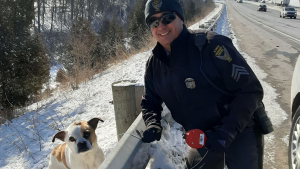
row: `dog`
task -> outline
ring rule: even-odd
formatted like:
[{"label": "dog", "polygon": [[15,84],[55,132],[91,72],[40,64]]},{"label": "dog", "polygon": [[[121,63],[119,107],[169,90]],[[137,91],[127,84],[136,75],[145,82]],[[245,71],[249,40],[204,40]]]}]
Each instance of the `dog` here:
[{"label": "dog", "polygon": [[97,143],[97,137],[95,131],[99,121],[104,122],[101,118],[94,118],[88,121],[82,121],[76,122],[72,124],[64,131],[57,132],[53,137],[52,142],[54,142],[56,138],[65,142],[59,145],[54,148],[50,154],[49,169],[98,169],[98,168],[104,160],[104,154],[102,150]]}]

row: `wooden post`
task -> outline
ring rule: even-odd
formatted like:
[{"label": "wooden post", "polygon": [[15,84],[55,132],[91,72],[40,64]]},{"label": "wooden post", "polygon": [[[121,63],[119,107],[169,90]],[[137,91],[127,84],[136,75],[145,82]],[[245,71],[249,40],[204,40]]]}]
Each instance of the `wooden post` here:
[{"label": "wooden post", "polygon": [[118,140],[120,140],[123,135],[131,125],[137,117],[136,112],[135,90],[135,81],[125,80],[121,81],[119,81],[112,83],[113,101],[115,113],[116,127],[117,128]]}]

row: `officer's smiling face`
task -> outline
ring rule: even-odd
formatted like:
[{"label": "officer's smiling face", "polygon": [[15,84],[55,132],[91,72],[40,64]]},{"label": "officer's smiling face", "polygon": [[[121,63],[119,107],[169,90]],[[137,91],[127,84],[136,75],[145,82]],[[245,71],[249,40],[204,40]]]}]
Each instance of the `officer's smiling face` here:
[{"label": "officer's smiling face", "polygon": [[[152,26],[151,31],[151,32],[153,36],[166,50],[171,51],[170,46],[171,42],[176,39],[181,32],[183,28],[183,22],[176,14],[176,19],[170,23],[166,25],[162,24],[160,20],[158,27],[154,28]],[[150,16],[158,18],[160,17],[165,13],[159,13],[154,15]]]}]

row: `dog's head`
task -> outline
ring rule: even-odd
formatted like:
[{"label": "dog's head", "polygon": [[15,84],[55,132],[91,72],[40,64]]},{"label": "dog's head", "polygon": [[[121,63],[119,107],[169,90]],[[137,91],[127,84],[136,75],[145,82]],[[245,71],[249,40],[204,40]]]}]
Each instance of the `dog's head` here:
[{"label": "dog's head", "polygon": [[57,133],[53,136],[52,142],[54,142],[56,137],[57,138],[65,142],[72,151],[77,154],[86,152],[92,149],[92,145],[97,142],[97,138],[95,132],[95,130],[99,121],[104,122],[102,119],[98,118],[94,118],[88,121],[82,121],[76,122],[70,125],[65,131],[61,131]]}]

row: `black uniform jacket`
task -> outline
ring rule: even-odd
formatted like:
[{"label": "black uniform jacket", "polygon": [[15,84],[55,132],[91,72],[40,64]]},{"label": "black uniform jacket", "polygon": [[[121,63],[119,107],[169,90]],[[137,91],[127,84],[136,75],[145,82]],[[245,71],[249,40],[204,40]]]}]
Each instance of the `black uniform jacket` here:
[{"label": "black uniform jacket", "polygon": [[[200,52],[194,42],[194,36],[185,26],[180,34],[171,44],[171,52],[168,56],[163,48],[158,42],[153,51],[146,65],[145,80],[145,93],[142,100],[142,108],[143,118],[147,127],[154,125],[160,125],[162,106],[163,101],[171,112],[173,119],[184,127],[186,131],[193,129],[200,129],[204,131],[208,130],[215,126],[221,126],[219,129],[225,132],[233,138],[247,126],[253,116],[254,112],[263,98],[263,90],[259,81],[244,59],[236,49],[229,38],[212,32],[207,33],[207,41],[202,51],[204,57],[209,57],[215,66],[205,67],[205,62],[203,63],[206,73],[210,79],[218,78],[222,86],[233,95],[233,97],[223,94],[211,85],[203,76],[200,72]],[[214,76],[212,71],[218,71],[220,76]],[[224,108],[225,102],[230,102],[229,107]],[[193,84],[192,88],[188,83]]]}]

